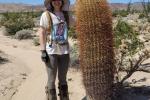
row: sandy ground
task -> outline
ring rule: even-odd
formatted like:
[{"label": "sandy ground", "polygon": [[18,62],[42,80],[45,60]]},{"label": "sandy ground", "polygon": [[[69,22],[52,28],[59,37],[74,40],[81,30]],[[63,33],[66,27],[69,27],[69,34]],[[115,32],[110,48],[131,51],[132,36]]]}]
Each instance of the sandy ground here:
[{"label": "sandy ground", "polygon": [[[0,98],[0,100],[46,100],[45,93],[45,86],[47,82],[47,76],[46,69],[44,63],[41,62],[39,48],[34,46],[33,47],[32,40],[26,40],[20,41],[4,36],[1,33],[0,35],[0,49],[5,53],[10,56],[11,59],[8,59],[12,62],[11,63],[7,63],[0,65],[0,71],[4,69],[4,66],[11,66],[10,70],[6,70],[3,74],[7,73],[9,75],[10,72],[13,75],[10,75],[10,80],[15,80],[17,82],[11,87],[10,91],[13,91],[10,93],[8,92]],[[75,71],[77,70],[70,69],[68,73],[68,79],[70,98],[72,100],[81,100],[85,95],[84,89],[82,85],[80,72]],[[15,77],[21,77],[19,78],[12,79]],[[9,82],[4,82],[9,84],[10,84],[11,81]],[[20,75],[15,75],[15,73],[17,73]],[[11,71],[12,70],[14,70],[13,73]],[[13,89],[11,89],[15,87],[17,88]],[[0,83],[1,84],[2,84],[1,80]],[[7,79],[6,77],[4,80]]]},{"label": "sandy ground", "polygon": [[[6,57],[8,58],[8,62],[3,64],[0,64],[0,100],[46,100],[45,91],[45,86],[47,82],[47,76],[46,69],[44,65],[45,64],[41,62],[40,56],[39,47],[35,47],[32,43],[32,40],[24,40],[20,41],[4,36],[0,33],[0,50],[4,52]],[[85,92],[84,88],[82,84],[81,72],[74,69],[70,69],[68,73],[68,82],[69,88],[70,100],[81,100],[85,97]],[[145,78],[146,78],[146,80],[137,82],[136,85],[140,85],[150,86],[150,74],[141,72],[138,72],[133,75],[128,81],[139,80]],[[150,99],[149,95],[145,95],[139,94],[137,95],[127,96],[128,98],[125,97],[125,100],[150,100]]]}]

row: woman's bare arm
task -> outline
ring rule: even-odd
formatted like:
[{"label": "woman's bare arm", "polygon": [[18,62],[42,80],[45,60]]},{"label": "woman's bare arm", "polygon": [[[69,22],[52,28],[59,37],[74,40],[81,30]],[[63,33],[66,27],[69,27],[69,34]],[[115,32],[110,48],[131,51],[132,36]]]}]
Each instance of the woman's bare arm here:
[{"label": "woman's bare arm", "polygon": [[39,38],[40,46],[41,46],[41,50],[46,50],[46,35],[45,31],[46,33],[45,28],[41,27],[38,29]]}]

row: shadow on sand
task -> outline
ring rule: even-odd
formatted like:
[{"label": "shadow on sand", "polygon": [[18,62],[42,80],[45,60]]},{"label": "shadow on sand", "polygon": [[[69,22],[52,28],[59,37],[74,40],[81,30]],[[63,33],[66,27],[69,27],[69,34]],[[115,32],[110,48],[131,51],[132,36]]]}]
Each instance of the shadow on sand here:
[{"label": "shadow on sand", "polygon": [[[114,100],[150,100],[150,86],[142,86],[140,87],[127,87],[122,90],[124,91],[122,91],[120,96],[116,99],[111,99]],[[85,97],[84,97],[80,100],[90,100],[88,99],[87,99],[86,95]]]},{"label": "shadow on sand", "polygon": [[124,88],[123,92],[121,94],[121,98],[117,100],[150,100],[150,86],[143,86],[145,85],[138,87],[128,87]]},{"label": "shadow on sand", "polygon": [[0,64],[4,64],[10,61],[6,58],[0,57]]}]

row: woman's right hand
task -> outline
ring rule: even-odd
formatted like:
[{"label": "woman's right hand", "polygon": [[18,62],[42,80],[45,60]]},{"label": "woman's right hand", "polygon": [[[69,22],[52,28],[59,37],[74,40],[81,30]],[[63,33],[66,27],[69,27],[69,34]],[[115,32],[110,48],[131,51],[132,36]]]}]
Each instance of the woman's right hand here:
[{"label": "woman's right hand", "polygon": [[46,50],[41,50],[42,53],[41,58],[43,62],[48,63],[49,59],[50,60]]}]

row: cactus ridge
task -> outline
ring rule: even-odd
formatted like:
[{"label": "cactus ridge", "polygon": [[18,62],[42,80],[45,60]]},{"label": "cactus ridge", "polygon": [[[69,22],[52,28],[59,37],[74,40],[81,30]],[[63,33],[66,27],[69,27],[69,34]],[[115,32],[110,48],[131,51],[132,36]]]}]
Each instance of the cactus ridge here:
[{"label": "cactus ridge", "polygon": [[113,70],[115,66],[114,63],[114,57],[113,42],[112,25],[112,21],[111,12],[109,8],[108,4],[106,0],[78,0],[77,3],[76,7],[77,23],[77,28],[78,36],[80,51],[80,64],[82,72],[83,78],[83,83],[85,87],[87,93],[91,99],[92,100],[111,100],[112,90],[112,88],[114,76]]}]

